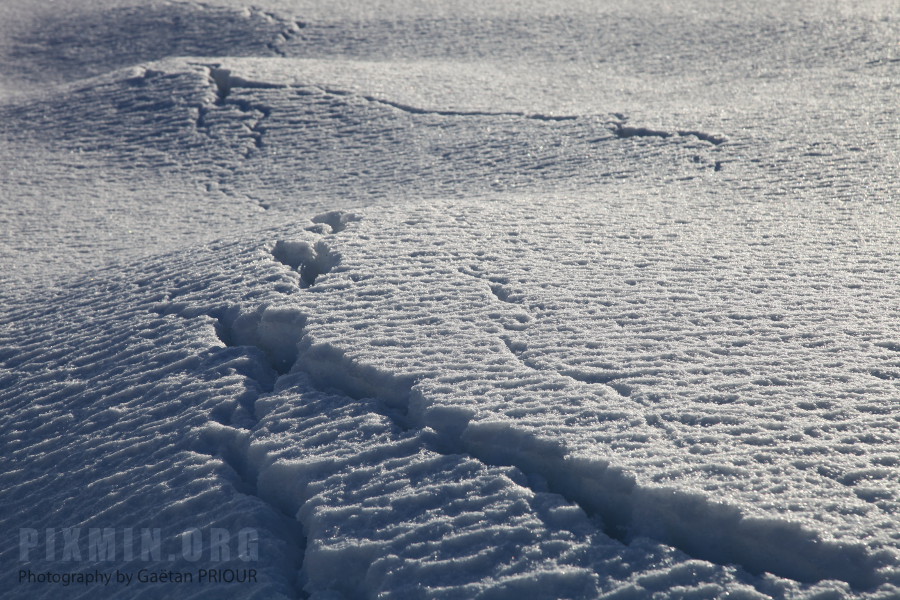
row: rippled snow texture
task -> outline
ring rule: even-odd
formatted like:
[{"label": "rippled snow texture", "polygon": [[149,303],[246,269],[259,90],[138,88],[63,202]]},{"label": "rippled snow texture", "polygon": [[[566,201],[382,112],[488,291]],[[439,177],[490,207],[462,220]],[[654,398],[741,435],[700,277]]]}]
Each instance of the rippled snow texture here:
[{"label": "rippled snow texture", "polygon": [[[191,528],[259,531],[259,583],[251,586],[154,584],[126,591],[140,598],[523,598],[891,600],[900,597],[900,329],[897,76],[900,30],[892,3],[657,3],[442,3],[194,2],[85,1],[42,5],[15,0],[0,5],[0,425],[3,592],[17,598],[122,598],[122,588],[40,586],[19,584],[18,529],[162,528],[174,539]],[[138,559],[63,564],[35,553],[27,569],[134,570],[146,565]],[[208,566],[175,556],[154,567],[185,570]]]}]

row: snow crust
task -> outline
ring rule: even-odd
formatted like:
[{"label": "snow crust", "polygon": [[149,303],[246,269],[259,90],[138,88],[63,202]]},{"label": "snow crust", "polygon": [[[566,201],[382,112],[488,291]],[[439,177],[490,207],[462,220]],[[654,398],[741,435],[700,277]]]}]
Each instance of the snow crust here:
[{"label": "snow crust", "polygon": [[[872,599],[900,598],[900,480],[898,210],[897,22],[889,2],[762,4],[754,8],[703,3],[522,3],[501,9],[479,3],[306,3],[80,2],[54,8],[13,0],[0,7],[0,283],[0,468],[3,586],[9,598],[122,597],[123,589],[22,586],[18,529],[163,528],[177,540],[193,530],[259,530],[259,583],[252,586],[159,584],[134,590],[134,597],[361,598]],[[139,569],[139,558],[76,560],[73,569]],[[34,571],[60,568],[38,551],[26,563]],[[165,569],[192,570],[198,565],[173,554]]]}]

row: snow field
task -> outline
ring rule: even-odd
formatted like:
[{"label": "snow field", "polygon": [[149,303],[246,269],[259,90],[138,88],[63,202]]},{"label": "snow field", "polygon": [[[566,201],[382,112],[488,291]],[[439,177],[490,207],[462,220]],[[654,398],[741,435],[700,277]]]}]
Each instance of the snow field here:
[{"label": "snow field", "polygon": [[[171,255],[145,268],[144,275],[114,272],[76,284],[84,308],[97,306],[98,298],[117,298],[116,310],[86,312],[61,293],[56,311],[68,325],[46,324],[30,352],[5,352],[5,368],[15,367],[22,407],[8,419],[26,424],[33,409],[26,399],[45,394],[47,373],[83,373],[78,393],[64,392],[81,414],[41,415],[45,429],[15,428],[12,460],[30,464],[37,448],[47,447],[47,460],[60,465],[63,479],[83,482],[89,473],[66,470],[64,456],[95,457],[97,468],[120,474],[92,485],[114,486],[109,509],[98,511],[97,495],[61,502],[54,519],[109,525],[140,522],[141,505],[114,500],[140,494],[149,505],[167,504],[167,523],[195,526],[203,516],[220,525],[235,519],[267,523],[262,552],[278,552],[288,563],[267,564],[271,585],[304,587],[308,593],[393,593],[411,597],[510,597],[527,591],[537,597],[588,597],[615,592],[618,596],[717,597],[727,592],[749,598],[791,593],[813,598],[822,584],[810,586],[695,559],[659,542],[666,536],[691,551],[706,542],[701,531],[665,532],[691,509],[703,515],[711,502],[703,495],[641,485],[634,473],[605,467],[609,456],[625,457],[620,448],[601,459],[570,456],[565,443],[544,439],[509,402],[485,403],[496,394],[484,389],[478,408],[465,401],[471,387],[450,383],[449,365],[474,374],[481,368],[461,341],[484,335],[470,323],[485,325],[491,337],[506,331],[496,319],[516,329],[522,321],[507,316],[487,284],[457,270],[442,253],[434,264],[463,294],[469,313],[449,306],[428,324],[447,329],[431,339],[443,352],[419,345],[418,365],[402,357],[412,346],[384,342],[408,328],[394,326],[381,297],[408,313],[396,325],[415,321],[401,295],[430,289],[388,273],[382,248],[379,270],[354,268],[360,241],[385,228],[372,214],[349,219],[332,212],[298,232],[270,232],[277,240],[264,249],[253,243],[216,245],[181,259]],[[491,357],[478,385],[516,391],[525,399],[532,388],[547,402],[568,387],[568,416],[577,416],[580,399],[558,375],[525,371],[498,340],[502,361]],[[721,508],[729,533],[743,543],[751,560],[773,535],[791,536],[801,547],[820,534],[774,520],[737,520],[740,507]],[[334,325],[353,327],[365,322],[379,330],[380,358],[370,362],[354,354],[360,347],[324,342]],[[370,300],[348,313],[331,297],[336,290],[369,280],[376,288],[358,290]],[[70,342],[77,351],[48,347],[43,337],[75,329],[94,343]],[[198,462],[200,488],[173,485],[172,468],[185,475]],[[79,446],[46,443],[47,427],[62,426]],[[23,482],[15,468],[3,475],[17,481],[12,493],[34,494],[41,480]],[[312,283],[303,271],[321,255],[332,257]],[[166,342],[180,331],[194,338],[184,351]],[[135,333],[122,335],[114,324],[123,318],[140,325]],[[218,499],[219,482],[240,492],[232,499]],[[290,562],[303,555],[301,576],[292,582]],[[592,390],[585,400],[616,399],[612,392]],[[35,522],[35,509],[24,506],[15,518]],[[794,560],[783,567],[804,574],[805,563]],[[297,518],[303,538],[283,524]],[[90,434],[107,414],[103,437]],[[592,422],[595,433],[617,421]],[[438,221],[446,224],[450,206],[443,206]],[[440,361],[441,368],[427,373],[428,361]],[[165,466],[156,467],[146,456],[159,456]],[[103,385],[116,372],[115,390]],[[609,518],[630,511],[634,520]],[[474,205],[464,210],[477,223]],[[848,591],[846,583],[823,588]],[[573,499],[595,515],[590,519]]]},{"label": "snow field", "polygon": [[[897,191],[899,122],[896,112],[897,21],[889,1],[737,5],[643,1],[619,7],[586,3],[332,3],[268,0],[259,8],[218,0],[210,3],[109,0],[42,6],[11,0],[0,6],[0,431],[0,519],[6,532],[158,528],[176,543],[193,531],[259,531],[259,586],[133,587],[140,598],[513,598],[894,600],[900,596],[898,438]],[[59,597],[60,588],[4,586],[12,598]],[[14,543],[0,546],[6,582],[22,567]],[[122,590],[70,588],[66,597],[121,596]],[[151,566],[188,570],[198,565],[174,554]],[[59,558],[33,551],[30,568],[59,568]],[[145,563],[120,556],[94,567],[141,568]]]}]

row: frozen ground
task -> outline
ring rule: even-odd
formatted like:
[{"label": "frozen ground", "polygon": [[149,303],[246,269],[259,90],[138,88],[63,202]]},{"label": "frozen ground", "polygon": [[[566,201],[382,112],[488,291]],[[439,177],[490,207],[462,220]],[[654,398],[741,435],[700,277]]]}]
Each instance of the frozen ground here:
[{"label": "frozen ground", "polygon": [[[112,1],[41,4],[12,0],[0,6],[0,323],[2,587],[9,597],[361,598],[900,599],[900,258],[900,115],[900,21],[892,2],[764,2],[724,8],[713,2],[577,3],[314,3],[273,0],[258,4]],[[19,571],[126,571],[148,566],[137,557],[61,560],[63,538],[48,561],[44,542],[22,562],[19,529],[73,529],[258,530],[257,584],[68,586],[19,583]],[[181,572],[209,565],[179,556],[150,566]]]}]

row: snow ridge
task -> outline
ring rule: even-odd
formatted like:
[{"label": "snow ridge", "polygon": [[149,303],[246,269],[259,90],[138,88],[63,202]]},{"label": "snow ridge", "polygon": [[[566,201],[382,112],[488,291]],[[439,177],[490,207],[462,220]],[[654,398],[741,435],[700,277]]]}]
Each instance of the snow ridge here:
[{"label": "snow ridge", "polygon": [[12,58],[0,70],[17,74],[29,82],[71,81],[150,61],[179,56],[205,56],[210,57],[233,56],[285,56],[288,48],[307,24],[257,8],[224,7],[209,3],[190,1],[164,3],[137,3],[133,6],[95,7],[86,6],[78,11],[46,11],[33,26],[19,34],[19,45],[13,49]]},{"label": "snow ridge", "polygon": [[[294,570],[299,570],[305,551],[306,537],[301,524],[268,495],[258,487],[259,469],[250,459],[249,447],[253,428],[259,423],[256,407],[257,401],[271,393],[279,377],[285,374],[297,356],[292,341],[304,334],[305,316],[291,309],[262,308],[250,313],[242,313],[239,307],[234,306],[226,309],[209,311],[207,315],[216,319],[215,330],[218,337],[229,348],[241,347],[256,350],[255,361],[256,368],[243,374],[257,385],[257,392],[250,389],[238,399],[238,406],[245,419],[236,427],[234,410],[223,406],[211,412],[209,421],[199,433],[195,451],[221,460],[238,476],[233,486],[237,492],[257,498],[281,517],[289,534],[284,538],[293,542],[291,555],[299,558]],[[185,312],[176,304],[154,311],[161,315],[176,314],[188,318],[200,316],[189,310]],[[302,598],[306,596],[294,578],[293,583],[295,597]]]},{"label": "snow ridge", "polygon": [[[792,523],[746,517],[736,508],[700,495],[663,487],[640,487],[628,473],[611,466],[609,462],[570,457],[558,442],[541,440],[506,423],[474,423],[453,426],[458,433],[458,445],[487,464],[516,466],[527,473],[538,473],[548,482],[549,488],[605,522],[607,535],[625,542],[636,536],[646,536],[674,546],[694,557],[721,564],[737,564],[753,574],[768,572],[806,583],[829,579],[839,579],[858,589],[874,588],[882,581],[876,570],[883,565],[861,546],[824,542],[813,532]],[[524,330],[535,318],[523,305],[521,297],[508,288],[505,279],[461,267],[460,272],[488,282],[491,293],[500,301],[519,305],[528,315],[519,331]],[[613,383],[628,374],[585,374],[569,367],[555,370],[558,375],[586,383],[605,385],[626,399],[632,393],[628,385]],[[522,364],[531,369],[547,371],[548,367],[536,364],[524,357],[526,344],[505,335],[500,338]],[[432,420],[429,425],[439,429],[438,421]]]},{"label": "snow ridge", "polygon": [[858,589],[869,589],[882,583],[877,571],[883,564],[860,547],[822,541],[816,533],[790,523],[743,517],[738,509],[702,496],[664,487],[641,487],[632,476],[605,461],[570,457],[558,442],[543,440],[504,422],[471,422],[472,413],[444,408],[430,412],[428,400],[413,383],[349,361],[337,348],[306,345],[297,366],[311,369],[314,381],[328,389],[337,389],[354,398],[373,397],[385,407],[384,413],[404,428],[432,429],[436,436],[429,448],[446,453],[463,453],[491,466],[514,466],[527,474],[537,474],[547,481],[550,491],[579,506],[589,515],[602,518],[606,535],[627,543],[636,537],[647,537],[673,546],[693,557],[724,565],[735,564],[754,574],[768,572],[808,584],[827,579],[839,579]]},{"label": "snow ridge", "polygon": [[[301,557],[301,564],[295,565],[298,572],[303,568],[302,561],[306,551],[306,535],[295,511],[287,508],[277,495],[258,485],[263,473],[263,464],[252,459],[250,448],[252,430],[261,423],[257,410],[257,403],[275,391],[278,380],[289,372],[296,362],[298,343],[305,338],[307,316],[295,308],[263,305],[250,312],[242,311],[238,305],[208,312],[216,320],[215,333],[227,347],[242,347],[255,350],[259,370],[247,376],[256,382],[262,394],[248,394],[241,398],[241,407],[249,417],[242,427],[234,427],[232,414],[212,415],[211,421],[201,435],[200,448],[204,453],[221,458],[238,475],[237,491],[260,499],[291,523],[295,530],[291,537],[297,542],[296,555]],[[273,250],[273,258],[299,272],[301,287],[306,288],[314,284],[317,276],[328,271],[340,262],[339,256],[330,252],[327,245],[321,241],[313,245],[303,242],[278,241]],[[356,217],[338,212],[322,214],[317,221],[332,233],[343,228]],[[307,597],[296,583],[296,597]],[[228,93],[226,88],[220,93],[224,100]],[[181,316],[193,316],[191,310]],[[217,80],[227,80],[219,74]],[[171,312],[165,309],[159,313]]]},{"label": "snow ridge", "polygon": [[[251,452],[252,432],[259,426],[261,417],[256,405],[278,391],[279,381],[300,366],[312,375],[316,373],[315,353],[307,338],[307,315],[294,307],[263,305],[246,312],[238,305],[206,312],[216,320],[215,331],[220,340],[228,347],[241,347],[254,351],[258,369],[247,376],[254,380],[262,393],[245,395],[241,400],[241,407],[249,417],[239,428],[234,425],[233,415],[225,411],[220,415],[213,413],[211,420],[200,436],[199,450],[209,455],[220,458],[238,475],[237,491],[258,498],[284,517],[294,528],[293,539],[297,541],[296,554],[302,561],[295,567],[301,575],[305,567],[307,536],[298,512],[309,498],[285,498],[283,489],[259,483],[274,478],[279,481],[280,463],[270,463],[265,454]],[[278,240],[272,250],[272,258],[299,273],[301,289],[313,286],[318,276],[328,272],[340,263],[340,256],[332,251],[323,239],[313,244],[301,241]],[[309,231],[323,235],[339,233],[351,222],[359,219],[355,215],[339,211],[332,211],[315,217]],[[181,305],[172,305],[157,311],[161,314],[176,312],[185,317],[195,316],[192,310],[183,311]],[[295,589],[298,598],[308,596],[301,588],[303,579],[302,575]],[[301,358],[297,355],[303,346],[308,350]],[[331,357],[319,357],[327,364]]]},{"label": "snow ridge", "polygon": [[470,454],[489,464],[516,466],[527,473],[538,473],[548,481],[549,489],[581,507],[588,513],[603,518],[607,535],[626,542],[640,535],[673,545],[691,556],[719,564],[737,564],[752,574],[771,573],[805,583],[812,583],[827,579],[841,579],[857,589],[873,588],[882,582],[877,570],[882,564],[860,547],[824,542],[813,532],[791,523],[744,517],[738,509],[702,496],[668,488],[640,487],[630,475],[603,461],[569,457],[558,443],[540,439],[516,430],[507,423],[470,423],[464,430],[461,441]]},{"label": "snow ridge", "polygon": [[[863,547],[822,540],[816,533],[793,523],[745,516],[733,505],[673,488],[642,485],[610,460],[571,456],[560,442],[542,439],[505,421],[478,421],[470,410],[434,405],[424,388],[412,376],[399,376],[373,365],[360,364],[336,346],[318,342],[306,329],[307,316],[292,308],[265,307],[224,322],[226,343],[255,346],[262,351],[277,374],[302,373],[322,392],[341,394],[357,400],[372,399],[378,413],[392,420],[403,431],[420,432],[428,449],[446,455],[464,454],[490,466],[510,466],[546,482],[549,490],[603,521],[605,534],[626,543],[643,536],[675,547],[693,557],[723,565],[734,564],[755,575],[767,572],[805,583],[838,578],[858,590],[871,589],[884,581],[878,570],[883,565],[879,557],[870,555]],[[341,259],[322,241],[316,243],[278,241],[272,257],[299,272],[303,288],[315,285],[316,277],[333,269]],[[262,468],[250,466],[244,437],[232,445],[234,468],[254,482],[265,476]],[[305,499],[285,496],[285,491],[272,489],[260,497],[289,511],[299,510]],[[316,219],[332,233],[354,218],[331,212]],[[515,295],[500,283],[490,287],[500,302],[515,302]],[[506,341],[512,351],[516,344]]]}]

